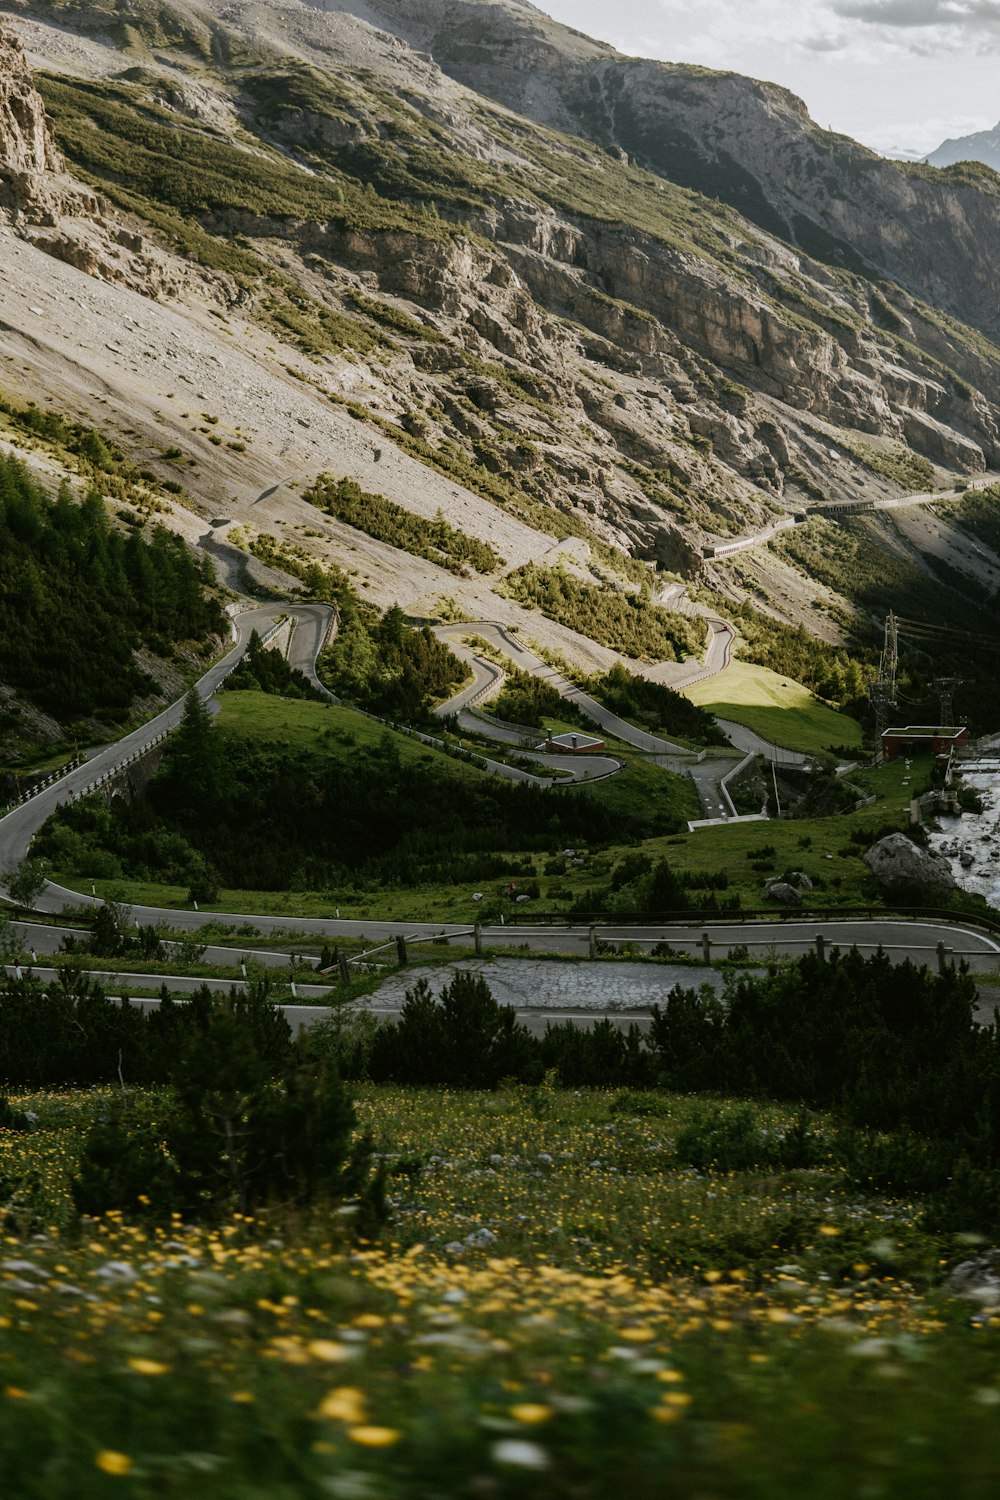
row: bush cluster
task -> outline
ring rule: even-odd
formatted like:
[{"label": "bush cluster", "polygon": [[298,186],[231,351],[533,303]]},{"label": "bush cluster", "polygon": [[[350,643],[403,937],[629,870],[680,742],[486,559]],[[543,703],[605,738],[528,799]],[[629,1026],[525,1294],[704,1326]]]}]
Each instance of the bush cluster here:
[{"label": "bush cluster", "polygon": [[402,723],[425,722],[430,718],[429,706],[433,701],[446,698],[465,680],[466,668],[428,628],[412,629],[406,625],[402,611],[394,604],[380,617],[373,607],[344,593],[340,602],[340,623],[336,637],[320,659],[321,678],[336,695],[377,715]]},{"label": "bush cluster", "polygon": [[676,734],[703,745],[723,745],[728,742],[709,711],[694,704],[686,697],[665,685],[629,672],[622,664],[616,663],[604,675],[592,678],[588,686],[595,697],[608,708],[623,718],[651,730]]},{"label": "bush cluster", "polygon": [[[355,1136],[356,1113],[326,1052],[303,1039],[293,1043],[288,1023],[259,982],[221,999],[203,988],[180,1005],[163,992],[158,1009],[146,1010],[110,999],[100,985],[78,971],[64,971],[58,983],[45,987],[30,978],[0,983],[0,1082],[9,1087],[55,1087],[118,1083],[122,1094],[87,1136],[72,1189],[77,1211],[93,1216],[115,1211],[165,1221],[173,1214],[215,1220],[232,1211],[247,1214],[266,1207],[306,1211],[316,1205],[355,1204],[355,1229],[370,1230],[384,1212],[381,1174],[372,1170],[371,1140]],[[0,1097],[0,1128],[32,1129],[32,1120]],[[154,1097],[152,1114],[130,1088],[139,1082],[169,1085]]]},{"label": "bush cluster", "polygon": [[582,581],[561,568],[545,568],[530,562],[506,577],[502,590],[520,602],[540,610],[544,615],[585,635],[595,641],[637,659],[649,661],[674,660],[698,652],[702,643],[699,630],[685,617],[653,605],[640,593],[620,593]]},{"label": "bush cluster", "polygon": [[469,566],[479,573],[491,574],[504,562],[490,545],[452,526],[439,511],[434,520],[427,520],[381,495],[363,491],[350,477],[338,481],[324,475],[304,498],[327,513],[377,539],[417,557],[424,558],[459,574],[464,574]]},{"label": "bush cluster", "polygon": [[541,730],[544,718],[553,718],[573,723],[586,723],[579,710],[571,700],[564,699],[551,683],[526,672],[511,662],[504,662],[504,685],[498,696],[485,705],[489,713],[509,722]]},{"label": "bush cluster", "polygon": [[614,865],[607,885],[585,889],[576,897],[573,909],[576,914],[625,912],[641,914],[665,914],[691,910],[734,912],[741,910],[741,898],[738,891],[728,895],[729,877],[726,871],[696,874],[676,868],[663,858],[655,861],[647,854],[637,850]]},{"label": "bush cluster", "polygon": [[230,690],[255,690],[286,698],[325,701],[324,696],[300,670],[291,666],[279,651],[265,648],[262,644],[258,632],[254,629],[245,655],[237,667],[225,681],[224,688]]}]

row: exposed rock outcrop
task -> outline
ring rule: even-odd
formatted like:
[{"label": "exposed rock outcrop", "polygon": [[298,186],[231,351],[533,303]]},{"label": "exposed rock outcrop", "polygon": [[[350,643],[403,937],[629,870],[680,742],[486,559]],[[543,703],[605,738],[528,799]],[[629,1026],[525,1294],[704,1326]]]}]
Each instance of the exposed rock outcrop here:
[{"label": "exposed rock outcrop", "polygon": [[61,170],[62,164],[55,147],[42,100],[35,89],[21,45],[6,32],[0,30],[0,207],[22,211],[44,195],[46,177]]},{"label": "exposed rock outcrop", "polygon": [[92,276],[125,284],[148,295],[174,295],[195,278],[180,274],[134,225],[125,224],[100,195],[81,185],[68,171],[55,143],[52,128],[19,41],[8,32],[0,29],[0,214],[7,213],[19,233],[42,250]]}]

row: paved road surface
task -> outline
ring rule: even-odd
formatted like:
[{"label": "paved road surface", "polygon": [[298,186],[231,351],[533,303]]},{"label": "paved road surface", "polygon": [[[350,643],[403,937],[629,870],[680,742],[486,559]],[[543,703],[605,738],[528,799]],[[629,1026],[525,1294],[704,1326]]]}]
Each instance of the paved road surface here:
[{"label": "paved road surface", "polygon": [[328,699],[336,701],[335,697],[320,680],[316,671],[316,659],[326,644],[334,628],[336,615],[330,606],[294,606],[283,612],[292,614],[294,622],[286,656],[290,665],[303,673],[313,685]]},{"label": "paved road surface", "polygon": [[560,755],[537,751],[540,734],[526,735],[477,717],[470,710],[471,706],[484,701],[500,690],[504,680],[503,670],[451,636],[452,629],[462,633],[474,630],[485,633],[482,624],[452,627],[435,627],[438,634],[447,635],[449,649],[474,671],[474,681],[434,710],[435,715],[442,719],[456,717],[460,728],[498,743],[516,747],[554,777],[554,784],[567,781],[588,782],[613,776],[623,769],[622,762],[612,757],[600,755]]},{"label": "paved road surface", "polygon": [[[85,943],[89,935],[89,928],[52,925],[17,921],[12,924],[27,952],[45,956],[61,952],[64,939],[72,938]],[[276,949],[260,948],[248,942],[246,946],[230,947],[213,944],[204,944],[204,952],[199,962],[209,965],[227,965],[235,967],[244,961],[276,969],[289,968],[290,952]],[[300,962],[316,965],[319,961],[318,956],[300,953],[296,952],[296,957]],[[171,948],[177,946],[168,940],[165,944],[167,956],[165,961],[170,962]]]},{"label": "paved road surface", "polygon": [[[449,636],[448,645],[453,654],[473,671],[473,682],[434,710],[436,716],[443,719],[455,715],[459,715],[473,704],[484,700],[501,689],[505,675],[500,667],[477,654],[459,640]],[[473,627],[461,627],[464,632]]]},{"label": "paved road surface", "polygon": [[[711,633],[708,649],[704,663],[689,665],[685,664],[672,677],[663,679],[670,686],[677,690],[700,682],[727,670],[731,660],[735,629],[730,623],[713,617],[707,620]],[[644,675],[651,676],[656,669],[651,669]]]},{"label": "paved road surface", "polygon": [[[424,968],[417,965],[388,975],[375,993],[358,1003],[380,1019],[398,1016],[408,990],[423,977],[436,992],[459,970],[476,972],[486,979],[499,1002],[513,1007],[519,1019],[540,1035],[547,1024],[568,1021],[583,1024],[605,1016],[620,1025],[649,1023],[653,1004],[662,1004],[674,985],[690,988],[707,984],[720,993],[727,981],[725,972],[698,964],[643,964],[635,961],[558,963],[517,953],[510,956],[456,959],[454,964]],[[907,957],[936,963],[936,941],[941,931],[936,925],[889,923],[887,955],[896,962]],[[952,928],[951,959],[962,957],[979,973],[996,972],[1000,958],[995,941]],[[295,1000],[280,1005],[296,1030],[326,1016],[329,985],[299,983]],[[188,994],[204,985],[219,994],[246,989],[241,980],[211,979],[183,975],[166,980],[173,993]],[[774,951],[785,955],[814,948],[815,927],[806,923],[789,923],[785,935],[774,942]],[[864,952],[876,934],[869,923],[823,924],[827,938],[835,931],[843,948],[855,937]],[[158,990],[163,979],[141,972],[101,975],[109,988]],[[715,939],[714,958],[724,952],[723,933],[748,938],[751,951],[764,940],[746,929],[718,925],[710,930]],[[981,988],[976,1019],[991,1025],[999,996],[991,984]],[[678,949],[701,959],[701,938],[667,929]],[[623,929],[615,935],[642,946],[664,937],[644,929]],[[43,981],[54,979],[56,970],[36,965],[32,971]],[[212,950],[236,963],[240,953]],[[271,955],[276,964],[284,961],[284,955]]]},{"label": "paved road surface", "polygon": [[624,743],[647,752],[685,755],[685,748],[641,730],[609,711],[573,684],[526,647],[504,625],[494,622],[477,621],[465,624],[436,626],[436,635],[448,640],[472,633],[480,635],[515,662],[518,667],[552,686],[564,699],[575,704],[584,715]]},{"label": "paved road surface", "polygon": [[[175,727],[182,719],[185,699],[180,699],[152,720],[95,756],[57,783],[0,819],[0,868],[6,868],[19,862],[27,854],[31,839],[58,805],[83,792],[103,775],[114,770],[133,754],[145,748],[165,730]],[[322,604],[279,604],[248,610],[234,618],[237,644],[202,677],[196,685],[200,696],[207,700],[244,654],[254,629],[263,635],[279,616],[293,616],[302,630],[302,655],[296,652],[295,665],[305,661],[320,637],[325,638],[333,619],[332,607]],[[59,909],[60,901],[57,906],[46,905],[43,909]]]},{"label": "paved road surface", "polygon": [[759,754],[779,764],[798,766],[807,766],[810,762],[810,757],[800,752],[777,746],[763,738],[747,727],[729,720],[718,718],[716,722],[733,745],[745,752]]},{"label": "paved road surface", "polygon": [[[842,919],[824,917],[742,922],[724,919],[707,923],[645,923],[637,925],[599,924],[594,931],[602,942],[650,947],[663,941],[687,953],[701,953],[703,933],[710,935],[713,956],[723,957],[730,947],[747,946],[751,952],[795,956],[814,949],[817,932],[824,934],[830,945],[872,951],[881,946],[893,956],[921,962],[936,961],[936,946],[941,941],[957,957],[966,957],[979,972],[1000,972],[1000,942],[990,935],[946,921],[908,921],[900,918]],[[413,922],[354,920],[349,917],[310,918],[203,912],[132,906],[132,917],[144,925],[162,922],[175,930],[195,933],[207,924],[254,925],[260,937],[246,939],[253,949],[211,949],[213,962],[237,962],[245,950],[260,955],[269,933],[336,939],[359,939],[374,946],[402,935],[414,942],[448,937],[470,946],[474,907],[468,922]],[[571,956],[586,956],[589,951],[589,928],[581,926],[524,926],[513,923],[482,926],[482,941],[489,949],[555,952]],[[32,926],[28,940],[41,953],[54,951],[55,943],[46,948],[35,940],[40,929]],[[91,899],[69,892],[60,893],[83,907],[91,907]],[[276,962],[287,963],[287,954],[279,954]]]}]

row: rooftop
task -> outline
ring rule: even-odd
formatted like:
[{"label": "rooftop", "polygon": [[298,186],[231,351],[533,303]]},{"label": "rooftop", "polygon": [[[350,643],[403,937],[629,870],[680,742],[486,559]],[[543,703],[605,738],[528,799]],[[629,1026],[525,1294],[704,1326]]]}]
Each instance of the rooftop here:
[{"label": "rooftop", "polygon": [[939,738],[954,738],[965,732],[967,726],[944,726],[913,725],[902,727],[889,727],[883,731],[883,736],[897,736]]}]

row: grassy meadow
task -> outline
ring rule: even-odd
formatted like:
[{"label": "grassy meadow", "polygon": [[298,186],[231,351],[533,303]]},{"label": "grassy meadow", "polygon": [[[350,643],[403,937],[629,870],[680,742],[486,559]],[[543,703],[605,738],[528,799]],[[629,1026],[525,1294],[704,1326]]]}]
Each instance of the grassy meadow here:
[{"label": "grassy meadow", "polygon": [[707,679],[682,690],[694,703],[709,710],[718,717],[742,724],[779,746],[808,753],[827,750],[832,746],[861,746],[862,731],[857,721],[832,709],[795,681],[756,664],[736,659],[723,674]]},{"label": "grassy meadow", "polygon": [[[612,872],[615,863],[640,850],[696,877],[726,870],[729,893],[738,894],[745,908],[777,907],[763,896],[764,883],[789,869],[803,870],[815,882],[814,904],[835,907],[877,902],[862,855],[886,827],[907,827],[911,795],[923,789],[918,769],[908,774],[901,762],[853,773],[852,782],[877,796],[875,804],[847,815],[717,826],[584,853],[584,865],[545,875],[546,856],[511,855],[512,873],[519,871],[527,857],[534,867],[541,895],[525,910],[568,911]],[[223,912],[288,917],[331,917],[338,908],[343,919],[474,922],[483,910],[472,898],[476,892],[495,893],[499,883],[486,881],[371,890],[269,891],[223,888],[211,909]],[[187,888],[149,882],[91,879],[78,871],[53,872],[58,881],[89,896],[92,882],[98,895],[166,908],[190,909]],[[588,789],[585,795],[624,799],[641,794],[644,779],[656,786],[664,773],[637,758],[624,778],[613,778]],[[481,774],[457,761],[448,763],[461,775]],[[288,703],[287,708],[326,712],[320,706]],[[517,873],[521,886],[530,877]],[[576,795],[571,788],[559,795]]]},{"label": "grassy meadow", "polygon": [[[688,1097],[512,1088],[491,1095],[365,1087],[358,1114],[390,1164],[392,1217],[381,1242],[350,1250],[332,1221],[230,1219],[211,1227],[139,1226],[115,1216],[73,1224],[66,1188],[86,1124],[109,1107],[107,1091],[21,1096],[40,1118],[32,1135],[0,1131],[5,1175],[31,1170],[31,1186],[9,1210],[0,1271],[0,1455],[5,1493],[23,1500],[102,1497],[401,1496],[577,1497],[691,1495],[749,1500],[856,1495],[992,1497],[1000,1471],[999,1382],[992,1306],[948,1300],[940,1289],[941,1263],[969,1251],[922,1232],[911,1203],[860,1195],[833,1166],[798,1171],[697,1172],[676,1158],[677,1135],[702,1106]],[[790,1112],[760,1106],[758,1122],[777,1133],[792,1125]],[[129,1107],[140,1120],[152,1101],[137,1092]]]}]

